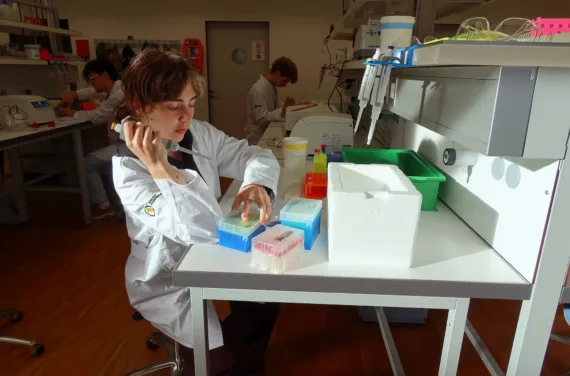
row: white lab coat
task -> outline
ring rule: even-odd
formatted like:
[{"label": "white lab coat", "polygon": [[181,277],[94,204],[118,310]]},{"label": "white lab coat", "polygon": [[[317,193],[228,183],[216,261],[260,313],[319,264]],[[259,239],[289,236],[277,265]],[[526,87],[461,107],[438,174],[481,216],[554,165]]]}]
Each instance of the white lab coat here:
[{"label": "white lab coat", "polygon": [[[114,113],[116,108],[123,102],[124,94],[121,81],[117,80],[114,85],[105,101],[96,110],[88,111],[78,111],[73,115],[73,119],[81,121],[90,122],[94,124],[103,124],[112,122],[114,119]],[[103,95],[97,92],[93,87],[89,86],[89,87],[77,90],[78,100],[94,99],[102,99]]]},{"label": "white lab coat", "polygon": [[[190,170],[181,170],[181,174],[188,183],[182,186],[168,179],[154,180],[140,160],[134,158],[115,156],[113,160],[113,174],[115,187],[126,213],[128,233],[131,239],[131,253],[126,264],[126,289],[132,305],[149,321],[156,327],[184,346],[193,347],[192,324],[189,289],[173,286],[171,273],[186,251],[194,244],[214,244],[218,242],[217,225],[223,214],[218,202],[221,196],[219,177],[223,176],[243,181],[243,185],[258,184],[267,187],[276,193],[279,173],[279,164],[270,151],[254,146],[248,146],[245,140],[239,141],[226,135],[206,122],[193,120],[190,127],[193,137],[193,150],[212,158],[208,160],[194,156],[200,174]],[[209,301],[207,312],[208,316],[210,348],[215,348],[223,345],[221,327],[213,306]]]},{"label": "white lab coat", "polygon": [[278,106],[278,96],[276,87],[271,84],[262,74],[251,88],[248,94],[247,103],[247,123],[245,129],[248,140],[255,144],[260,139],[270,122],[283,121],[281,114],[282,108]]}]

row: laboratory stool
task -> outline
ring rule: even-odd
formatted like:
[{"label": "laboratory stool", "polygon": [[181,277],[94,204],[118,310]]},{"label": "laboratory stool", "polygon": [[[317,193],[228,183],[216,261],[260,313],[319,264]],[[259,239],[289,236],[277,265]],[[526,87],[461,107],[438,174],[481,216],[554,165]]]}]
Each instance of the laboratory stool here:
[{"label": "laboratory stool", "polygon": [[[44,345],[36,343],[36,341],[21,338],[5,336],[0,336],[0,344],[3,343],[11,344],[19,346],[25,346],[29,348],[32,356],[35,357],[41,356],[45,350]],[[3,310],[0,310],[0,316],[10,316],[10,321],[13,323],[20,322],[23,318],[23,312],[17,309],[7,309]]]},{"label": "laboratory stool", "polygon": [[[127,374],[126,376],[139,376],[151,374],[155,372],[167,369],[171,369],[171,376],[181,376],[183,371],[183,362],[180,355],[179,349],[179,345],[176,341],[170,342],[167,336],[159,332],[154,332],[147,341],[146,344],[149,349],[154,350],[158,348],[159,346],[165,349],[171,360],[159,362],[149,365]],[[132,317],[136,321],[141,321],[144,319],[139,312],[135,312]]]}]

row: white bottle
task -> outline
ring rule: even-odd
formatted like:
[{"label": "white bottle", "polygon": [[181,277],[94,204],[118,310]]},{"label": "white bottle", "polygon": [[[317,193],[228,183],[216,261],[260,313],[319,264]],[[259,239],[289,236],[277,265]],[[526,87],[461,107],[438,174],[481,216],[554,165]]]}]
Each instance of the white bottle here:
[{"label": "white bottle", "polygon": [[8,19],[13,10],[12,7],[11,7],[8,5],[6,0],[2,0],[2,2],[0,5],[0,19]]},{"label": "white bottle", "polygon": [[9,16],[8,15],[8,20],[16,22],[21,22],[19,6],[19,4],[15,2],[13,3],[12,4],[12,10]]}]

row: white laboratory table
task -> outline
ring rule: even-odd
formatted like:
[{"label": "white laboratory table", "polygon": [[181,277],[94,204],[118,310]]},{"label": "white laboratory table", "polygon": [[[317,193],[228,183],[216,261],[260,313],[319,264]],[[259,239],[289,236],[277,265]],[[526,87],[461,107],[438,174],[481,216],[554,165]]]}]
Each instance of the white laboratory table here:
[{"label": "white laboratory table", "polygon": [[6,130],[0,130],[0,151],[6,151],[10,166],[10,170],[14,183],[12,190],[16,197],[17,202],[18,220],[23,223],[27,221],[28,216],[25,190],[31,190],[31,187],[27,187],[28,183],[24,182],[21,169],[18,160],[18,148],[27,145],[54,138],[68,135],[72,135],[79,183],[79,188],[69,187],[65,187],[49,188],[52,191],[78,192],[81,194],[84,218],[85,224],[88,225],[92,222],[84,164],[83,148],[81,138],[81,132],[96,125],[89,122],[78,122],[62,119],[56,123],[56,126],[52,128],[45,126],[38,129],[27,127],[22,129]]},{"label": "white laboratory table", "polygon": [[[250,266],[250,255],[215,245],[194,246],[187,253],[173,272],[174,285],[190,287],[194,337],[194,349],[196,376],[208,375],[208,340],[205,310],[207,300],[221,300],[391,307],[407,307],[449,310],[440,366],[439,375],[456,375],[470,298],[528,299],[533,286],[518,274],[514,269],[444,204],[439,202],[437,212],[421,212],[417,242],[418,253],[425,255],[416,261],[413,268],[382,268],[366,266],[346,266],[329,264],[327,260],[326,210],[323,211],[322,231],[312,250],[304,253],[297,268],[280,275],[268,274]],[[404,374],[383,310],[377,309],[377,316],[395,376]],[[239,190],[240,182],[234,181],[219,204],[226,210]],[[277,197],[283,197],[285,187],[292,185],[290,181],[280,181]]]}]

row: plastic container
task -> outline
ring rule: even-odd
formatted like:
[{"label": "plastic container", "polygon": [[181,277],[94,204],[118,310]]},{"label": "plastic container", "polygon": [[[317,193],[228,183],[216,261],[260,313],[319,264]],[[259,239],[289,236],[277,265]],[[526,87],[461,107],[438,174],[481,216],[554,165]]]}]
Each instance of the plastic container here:
[{"label": "plastic container", "polygon": [[314,173],[326,173],[327,167],[327,154],[321,151],[323,150],[315,149],[315,152],[313,160],[312,171]]},{"label": "plastic container", "polygon": [[342,152],[345,162],[349,163],[364,164],[385,164],[396,165],[406,175],[416,188],[422,195],[422,211],[437,211],[436,206],[440,183],[444,182],[447,178],[432,165],[412,150],[398,149],[375,149],[353,148],[343,148]]},{"label": "plastic container", "polygon": [[298,137],[284,137],[282,143],[284,154],[284,167],[288,173],[292,173],[296,175],[303,176],[306,170],[306,161],[308,153],[308,141],[306,138]]},{"label": "plastic container", "polygon": [[321,200],[317,200],[301,198],[293,198],[283,208],[280,213],[280,222],[284,225],[303,230],[304,232],[304,248],[310,251],[316,239],[320,233],[322,202]]},{"label": "plastic container", "polygon": [[347,163],[335,163],[329,165],[328,180],[328,236],[329,264],[380,266],[380,267],[411,267],[414,259],[414,248],[422,199],[421,195],[410,181],[396,165],[363,165]]},{"label": "plastic container", "polygon": [[382,54],[388,54],[388,47],[393,45],[394,49],[403,48],[411,46],[412,34],[416,18],[408,16],[387,16],[380,19],[381,41],[380,49]]},{"label": "plastic container", "polygon": [[17,22],[21,22],[20,15],[19,4],[15,2],[13,3],[12,4],[12,10],[7,19],[11,21]]},{"label": "plastic container", "polygon": [[255,211],[251,211],[248,216],[248,220],[244,222],[241,218],[241,212],[232,213],[227,217],[221,220],[218,227],[219,239],[219,244],[223,246],[247,253],[251,250],[252,239],[264,231],[265,227],[260,224],[259,212]]},{"label": "plastic container", "polygon": [[321,200],[327,197],[327,174],[323,173],[307,173],[305,179],[303,193],[304,198],[312,199]]},{"label": "plastic container", "polygon": [[570,32],[570,18],[548,18],[544,19],[540,17],[532,21],[536,24],[540,26],[540,29],[532,31],[532,36],[551,35],[561,33]]},{"label": "plastic container", "polygon": [[0,4],[0,19],[8,19],[10,16],[13,10],[13,8],[12,7],[8,5],[6,0],[2,0]]},{"label": "plastic container", "polygon": [[40,53],[41,45],[37,44],[32,44],[34,45],[24,45],[24,49],[26,54],[27,59],[39,60],[40,58]]},{"label": "plastic container", "polygon": [[272,273],[279,274],[284,272],[294,266],[303,251],[304,236],[301,230],[279,224],[272,227],[260,235],[255,237],[253,240],[251,265]]}]

